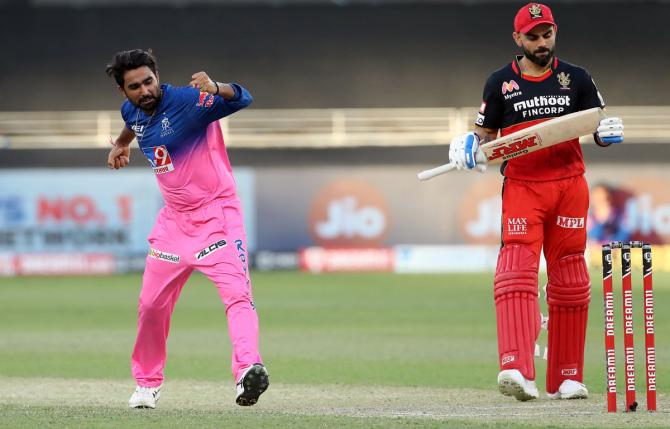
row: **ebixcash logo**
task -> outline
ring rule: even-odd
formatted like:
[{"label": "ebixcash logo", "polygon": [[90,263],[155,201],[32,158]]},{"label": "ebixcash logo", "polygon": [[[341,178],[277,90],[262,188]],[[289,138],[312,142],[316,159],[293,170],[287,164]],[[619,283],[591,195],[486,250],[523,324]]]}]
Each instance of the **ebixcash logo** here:
[{"label": "ebixcash logo", "polygon": [[207,248],[203,249],[195,254],[195,258],[198,262],[214,252],[226,246],[227,244],[226,240],[220,240],[208,246]]}]

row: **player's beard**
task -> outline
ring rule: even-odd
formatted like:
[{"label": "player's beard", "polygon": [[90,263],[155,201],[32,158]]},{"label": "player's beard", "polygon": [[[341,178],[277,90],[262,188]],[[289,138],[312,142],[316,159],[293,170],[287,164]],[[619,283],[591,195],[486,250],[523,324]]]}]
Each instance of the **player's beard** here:
[{"label": "player's beard", "polygon": [[[160,103],[162,95],[162,90],[161,92],[160,88],[156,96],[152,95],[140,98],[135,106],[143,110],[145,114],[149,114],[153,113]],[[148,101],[151,100],[151,103],[145,103],[145,101]]]},{"label": "player's beard", "polygon": [[[545,67],[551,61],[554,56],[554,48],[550,49],[546,48],[541,48],[532,53],[523,46],[522,47],[523,53],[525,57],[535,64],[541,67]],[[535,55],[543,52],[548,52],[548,55],[541,57]]]}]

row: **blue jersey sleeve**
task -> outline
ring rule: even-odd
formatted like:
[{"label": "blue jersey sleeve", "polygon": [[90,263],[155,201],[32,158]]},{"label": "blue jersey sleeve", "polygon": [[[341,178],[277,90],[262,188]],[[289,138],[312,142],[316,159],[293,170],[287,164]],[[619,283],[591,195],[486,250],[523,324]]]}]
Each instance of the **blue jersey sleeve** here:
[{"label": "blue jersey sleeve", "polygon": [[127,100],[122,104],[121,111],[121,115],[127,129],[135,131],[133,126],[134,126],[137,119],[136,117],[131,117],[134,109],[131,103]]},{"label": "blue jersey sleeve", "polygon": [[220,119],[236,112],[250,105],[253,100],[249,92],[239,84],[231,83],[230,85],[234,88],[235,94],[234,98],[227,100],[220,96],[215,96],[198,90],[194,88],[186,87],[181,93],[183,100],[187,105],[187,109],[190,115],[200,123],[205,125]]}]

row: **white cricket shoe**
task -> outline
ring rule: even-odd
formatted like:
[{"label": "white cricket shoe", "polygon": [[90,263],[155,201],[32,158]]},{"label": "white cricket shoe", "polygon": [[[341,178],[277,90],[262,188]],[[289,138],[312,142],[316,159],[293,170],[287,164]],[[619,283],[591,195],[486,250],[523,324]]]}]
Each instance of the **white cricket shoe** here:
[{"label": "white cricket shoe", "polygon": [[500,392],[504,395],[509,396],[513,396],[520,401],[527,401],[533,399],[537,399],[539,396],[535,381],[526,380],[522,374],[516,368],[511,370],[503,370],[498,375],[498,384]]},{"label": "white cricket shoe", "polygon": [[269,387],[269,377],[267,369],[261,364],[257,363],[245,369],[245,370],[237,383],[237,392],[236,403],[241,406],[250,406],[256,404],[260,395]]},{"label": "white cricket shoe", "polygon": [[588,391],[585,385],[579,382],[572,380],[567,379],[563,381],[560,386],[558,391],[555,393],[547,393],[547,396],[552,399],[584,399],[588,398]]},{"label": "white cricket shoe", "polygon": [[160,392],[162,385],[155,387],[145,387],[137,386],[129,401],[130,408],[149,408],[154,409],[160,397]]}]

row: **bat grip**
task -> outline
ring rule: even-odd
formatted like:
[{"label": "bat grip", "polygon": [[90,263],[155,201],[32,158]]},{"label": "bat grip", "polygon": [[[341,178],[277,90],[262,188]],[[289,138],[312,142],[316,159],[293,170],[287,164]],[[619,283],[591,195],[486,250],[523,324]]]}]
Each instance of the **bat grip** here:
[{"label": "bat grip", "polygon": [[425,181],[442,174],[444,174],[456,168],[455,164],[449,163],[431,169],[420,172],[417,176],[420,181]]},{"label": "bat grip", "polygon": [[[444,174],[453,170],[457,167],[452,163],[448,163],[431,169],[420,172],[417,176],[420,181],[425,181],[433,178],[439,175]],[[478,150],[476,154],[476,161],[478,165],[486,164],[488,162],[485,154],[482,150]]]}]

